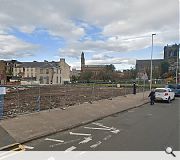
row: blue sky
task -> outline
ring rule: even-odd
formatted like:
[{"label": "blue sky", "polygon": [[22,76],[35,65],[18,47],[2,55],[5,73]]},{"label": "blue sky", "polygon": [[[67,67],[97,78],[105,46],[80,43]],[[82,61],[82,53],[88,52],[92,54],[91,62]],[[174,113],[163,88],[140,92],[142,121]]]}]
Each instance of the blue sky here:
[{"label": "blue sky", "polygon": [[135,65],[135,59],[149,59],[151,52],[151,34],[154,33],[158,34],[154,38],[154,48],[153,59],[163,58],[163,47],[168,44],[179,43],[179,36],[178,1],[174,0],[170,1],[166,0],[136,0],[136,2],[132,0],[127,1],[113,0],[100,1],[90,0],[76,0],[76,2],[69,0],[50,0],[52,1],[44,0],[26,0],[22,1],[14,0],[13,4],[10,0],[1,0],[0,11],[0,59],[16,59],[20,61],[41,61],[45,60],[52,61],[57,61],[61,58],[65,58],[67,63],[74,68],[80,68],[80,55],[82,51],[85,52],[86,64],[115,64],[117,69],[127,69]]}]

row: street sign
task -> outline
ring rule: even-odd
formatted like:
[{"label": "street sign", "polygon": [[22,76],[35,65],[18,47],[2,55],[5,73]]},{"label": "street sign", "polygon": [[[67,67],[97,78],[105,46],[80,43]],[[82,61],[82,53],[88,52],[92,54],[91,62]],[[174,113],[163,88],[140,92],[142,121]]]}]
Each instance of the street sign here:
[{"label": "street sign", "polygon": [[146,73],[144,73],[141,78],[141,79],[146,80],[148,80],[148,77]]},{"label": "street sign", "polygon": [[6,93],[6,88],[4,87],[0,87],[0,95],[5,95]]}]

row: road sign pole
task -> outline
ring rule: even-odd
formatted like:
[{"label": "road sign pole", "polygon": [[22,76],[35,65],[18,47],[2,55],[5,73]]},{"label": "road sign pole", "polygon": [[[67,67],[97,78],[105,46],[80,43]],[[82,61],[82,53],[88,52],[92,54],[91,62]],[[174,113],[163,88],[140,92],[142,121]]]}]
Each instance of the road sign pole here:
[{"label": "road sign pole", "polygon": [[4,118],[3,117],[4,107],[4,95],[2,95],[4,94],[0,95],[0,119]]}]

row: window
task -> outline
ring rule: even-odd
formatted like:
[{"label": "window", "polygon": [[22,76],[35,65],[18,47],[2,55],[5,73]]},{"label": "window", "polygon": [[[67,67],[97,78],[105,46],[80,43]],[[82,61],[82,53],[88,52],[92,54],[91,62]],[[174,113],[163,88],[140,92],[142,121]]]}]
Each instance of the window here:
[{"label": "window", "polygon": [[49,84],[49,77],[47,75],[46,80],[46,84]]},{"label": "window", "polygon": [[61,76],[60,78],[60,84],[61,82]]},{"label": "window", "polygon": [[39,80],[40,82],[41,85],[43,82],[43,77],[41,75]]},{"label": "window", "polygon": [[49,74],[49,69],[46,69],[46,74]]},{"label": "window", "polygon": [[59,80],[57,76],[57,85],[59,83],[58,80]]},{"label": "window", "polygon": [[40,69],[40,74],[43,74],[43,69]]}]

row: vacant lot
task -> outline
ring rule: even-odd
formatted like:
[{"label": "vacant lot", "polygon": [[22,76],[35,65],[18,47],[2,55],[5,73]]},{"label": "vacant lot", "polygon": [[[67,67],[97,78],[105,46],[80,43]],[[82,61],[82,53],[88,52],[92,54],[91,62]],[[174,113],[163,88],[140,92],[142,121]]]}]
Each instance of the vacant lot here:
[{"label": "vacant lot", "polygon": [[[66,109],[66,108],[76,104],[80,104],[85,102],[92,103],[92,101],[94,101],[102,99],[107,99],[112,97],[121,96],[127,94],[132,93],[132,88],[118,88],[114,86],[102,86],[94,85],[86,86],[78,85],[56,86],[52,85],[54,86],[36,86],[16,87],[12,87],[8,89],[8,92],[5,98],[4,116],[9,117],[13,117],[17,115],[18,114],[23,114],[41,110],[45,110],[55,108],[61,108],[62,110]],[[142,88],[137,88],[137,92],[142,91]]]}]

